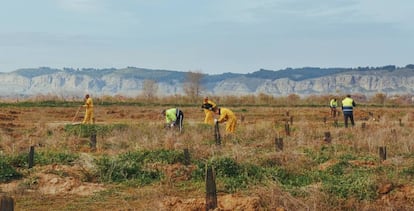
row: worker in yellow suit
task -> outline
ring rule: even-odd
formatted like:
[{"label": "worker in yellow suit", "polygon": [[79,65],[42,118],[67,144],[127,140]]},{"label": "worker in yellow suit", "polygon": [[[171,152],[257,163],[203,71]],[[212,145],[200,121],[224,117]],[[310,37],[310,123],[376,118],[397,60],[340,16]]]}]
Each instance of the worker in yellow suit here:
[{"label": "worker in yellow suit", "polygon": [[209,97],[205,97],[203,102],[202,107],[204,110],[205,116],[204,123],[207,124],[213,125],[214,123],[214,114],[213,109],[216,108],[216,103],[215,103],[207,98]]},{"label": "worker in yellow suit", "polygon": [[226,122],[226,132],[229,133],[234,133],[236,128],[237,119],[235,115],[230,109],[226,108],[222,108],[216,107],[214,110],[215,113],[219,115],[219,118],[214,120],[215,123],[221,123]]},{"label": "worker in yellow suit", "polygon": [[94,116],[93,101],[89,94],[86,94],[85,97],[85,104],[81,106],[85,108],[86,108],[84,119],[82,123],[83,124],[89,124],[94,123]]}]

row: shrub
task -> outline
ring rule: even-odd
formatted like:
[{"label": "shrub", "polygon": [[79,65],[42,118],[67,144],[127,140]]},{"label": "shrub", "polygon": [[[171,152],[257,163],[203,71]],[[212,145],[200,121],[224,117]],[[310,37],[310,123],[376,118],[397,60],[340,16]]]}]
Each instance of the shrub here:
[{"label": "shrub", "polygon": [[165,150],[161,149],[162,150],[150,151],[145,151],[129,152],[118,156],[114,158],[111,158],[107,156],[104,156],[97,160],[97,163],[101,180],[101,181],[106,182],[131,182],[127,180],[136,180],[140,184],[149,184],[160,179],[162,175],[160,171],[154,170],[147,170],[145,167],[152,163],[162,163],[171,164],[185,161],[184,158],[183,152]]},{"label": "shrub", "polygon": [[161,174],[157,171],[151,171],[143,169],[142,163],[136,162],[135,160],[131,159],[127,156],[115,158],[111,158],[104,156],[98,160],[97,159],[97,164],[100,176],[100,180],[103,182],[125,182],[128,180],[136,180],[140,184],[148,184],[155,180],[160,180]]},{"label": "shrub", "polygon": [[351,173],[342,175],[333,175],[329,177],[323,181],[323,190],[330,194],[331,194],[339,198],[348,198],[352,197],[361,200],[368,200],[373,199],[377,196],[375,182],[370,176],[369,172],[362,170],[356,170]]},{"label": "shrub", "polygon": [[5,161],[7,160],[2,157],[0,157],[0,182],[7,182],[14,179],[19,179],[22,175],[18,172],[8,163]]}]

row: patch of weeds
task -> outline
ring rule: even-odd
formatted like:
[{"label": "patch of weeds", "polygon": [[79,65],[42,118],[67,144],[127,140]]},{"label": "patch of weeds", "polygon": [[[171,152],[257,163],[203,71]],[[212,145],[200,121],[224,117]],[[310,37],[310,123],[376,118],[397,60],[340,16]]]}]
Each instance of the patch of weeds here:
[{"label": "patch of weeds", "polygon": [[413,165],[409,167],[407,167],[402,169],[400,173],[403,177],[404,176],[412,178],[414,177],[414,165]]},{"label": "patch of weeds", "polygon": [[329,177],[323,181],[323,190],[330,194],[335,196],[339,198],[349,198],[353,197],[359,200],[370,200],[374,199],[377,195],[376,190],[376,183],[374,179],[372,179],[370,173],[366,171],[362,170],[355,170],[350,173],[342,175],[333,175]]},{"label": "patch of weeds", "polygon": [[146,151],[140,151],[130,152],[120,155],[121,160],[122,159],[132,159],[143,164],[150,163],[155,163],[157,162],[169,164],[178,163],[180,162],[183,163],[185,158],[184,157],[184,153],[180,151],[168,150],[162,149],[158,149],[160,150]]},{"label": "patch of weeds", "polygon": [[323,190],[330,194],[336,197],[341,199],[348,198],[354,198],[360,200],[369,200],[373,199],[377,196],[376,189],[376,182],[373,178],[373,172],[377,171],[374,169],[366,169],[363,167],[354,167],[347,162],[350,160],[355,159],[355,157],[349,154],[347,154],[340,157],[340,161],[323,172],[321,172],[321,176],[323,176],[323,180],[321,180],[323,185]]},{"label": "patch of weeds", "polygon": [[6,182],[10,181],[14,179],[18,179],[22,177],[22,174],[18,172],[14,169],[12,165],[11,165],[2,157],[0,157],[0,182]]},{"label": "patch of weeds", "polygon": [[[234,159],[226,157],[222,157],[224,158],[219,158],[208,161],[207,165],[212,165],[215,172],[216,178],[216,183],[221,183],[228,192],[235,192],[239,190],[247,188],[251,185],[260,183],[265,177],[265,170],[261,167],[256,165],[250,164],[241,164],[237,163]],[[192,178],[195,180],[205,180],[206,163],[202,162],[195,162],[198,167],[193,173]]]},{"label": "patch of weeds", "polygon": [[35,163],[42,165],[56,164],[71,165],[72,165],[74,161],[78,159],[79,157],[77,154],[61,152],[45,151],[41,151],[36,153],[35,154]]},{"label": "patch of weeds", "polygon": [[[34,156],[34,164],[37,165],[37,164],[42,165],[56,164],[71,165],[78,157],[78,155],[74,154],[60,152],[46,151],[48,152],[39,151],[41,152],[35,151]],[[5,158],[9,164],[15,167],[24,167],[28,166],[29,153],[21,153],[17,155]]]},{"label": "patch of weeds", "polygon": [[299,173],[291,172],[283,168],[268,168],[267,171],[268,176],[274,181],[277,181],[281,183],[286,188],[298,187],[302,187],[311,184],[315,179],[309,172]]},{"label": "patch of weeds", "polygon": [[149,184],[155,181],[159,181],[162,177],[162,173],[157,170],[151,170],[145,167],[155,163],[162,163],[171,164],[184,161],[184,157],[183,152],[164,150],[157,150],[155,151],[145,151],[129,152],[118,156],[113,158],[107,157],[109,156],[104,156],[97,160],[97,164],[99,171],[101,181],[106,182],[122,182],[137,185],[142,185]]}]

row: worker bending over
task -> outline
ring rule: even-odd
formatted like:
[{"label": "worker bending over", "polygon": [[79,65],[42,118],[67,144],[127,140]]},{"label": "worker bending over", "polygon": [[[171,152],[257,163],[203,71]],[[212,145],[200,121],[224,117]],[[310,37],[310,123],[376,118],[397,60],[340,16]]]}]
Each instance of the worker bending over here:
[{"label": "worker bending over", "polygon": [[337,100],[336,98],[332,98],[330,101],[330,105],[331,117],[334,117],[335,119],[337,112],[337,107],[338,105]]},{"label": "worker bending over", "polygon": [[234,133],[236,128],[237,119],[235,115],[230,109],[226,108],[215,107],[217,108],[213,109],[214,112],[219,115],[219,117],[218,119],[214,119],[214,122],[221,123],[226,122],[226,132],[229,133]]},{"label": "worker bending over", "polygon": [[166,109],[162,111],[162,115],[164,115],[166,120],[166,127],[172,128],[177,127],[178,127],[179,131],[182,132],[183,126],[183,121],[184,115],[182,111],[177,108],[169,108],[171,109]]}]

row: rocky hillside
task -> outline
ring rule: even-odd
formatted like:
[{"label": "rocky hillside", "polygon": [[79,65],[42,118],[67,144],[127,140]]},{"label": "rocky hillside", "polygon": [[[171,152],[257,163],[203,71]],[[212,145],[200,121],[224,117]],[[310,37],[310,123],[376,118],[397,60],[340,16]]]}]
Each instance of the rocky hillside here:
[{"label": "rocky hillside", "polygon": [[[202,86],[205,94],[220,95],[238,95],[257,94],[261,93],[278,96],[297,94],[302,96],[324,94],[349,93],[360,93],[366,95],[372,95],[376,93],[383,93],[391,95],[414,93],[414,65],[407,65],[403,67],[397,67],[390,65],[385,67],[347,68],[303,68],[295,69],[289,68],[277,71],[267,70],[260,70],[252,73],[244,74],[226,73],[218,75],[212,75],[206,74],[202,79]],[[77,70],[68,68],[60,69],[54,69],[46,67],[32,69],[21,69],[7,73],[0,73],[0,97],[17,96],[23,97],[44,94],[50,94],[64,97],[73,96],[81,96],[86,93],[90,93],[94,95],[120,95],[133,97],[141,94],[144,80],[150,80],[156,81],[158,88],[158,96],[183,94],[183,85],[186,81],[187,72],[147,69],[131,67],[120,69],[85,69]]]}]

